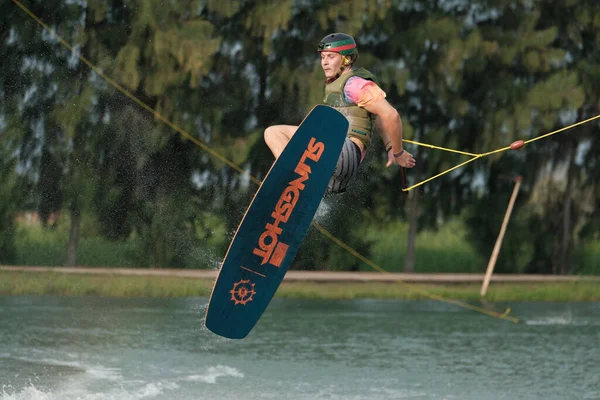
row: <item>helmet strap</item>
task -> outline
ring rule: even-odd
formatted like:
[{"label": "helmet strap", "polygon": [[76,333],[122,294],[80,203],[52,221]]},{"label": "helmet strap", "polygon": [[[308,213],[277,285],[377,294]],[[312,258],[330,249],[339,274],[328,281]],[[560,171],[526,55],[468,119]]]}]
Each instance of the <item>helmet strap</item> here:
[{"label": "helmet strap", "polygon": [[[329,84],[333,82],[338,79],[345,70],[348,64],[347,64],[343,62],[342,65],[335,75],[335,76],[326,80],[326,84]],[[345,61],[345,58],[344,59]]]},{"label": "helmet strap", "polygon": [[326,84],[332,83],[334,81],[339,78],[346,68],[352,64],[352,61],[350,57],[342,55],[342,63],[339,69],[335,75],[334,77],[325,80]]}]

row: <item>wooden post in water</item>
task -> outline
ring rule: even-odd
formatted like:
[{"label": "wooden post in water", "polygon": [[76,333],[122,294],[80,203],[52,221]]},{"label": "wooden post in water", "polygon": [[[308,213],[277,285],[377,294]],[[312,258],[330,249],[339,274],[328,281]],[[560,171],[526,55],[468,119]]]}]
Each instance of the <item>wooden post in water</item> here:
[{"label": "wooden post in water", "polygon": [[487,268],[486,273],[481,289],[480,293],[481,297],[485,297],[487,290],[497,259],[511,214],[520,186],[522,179],[521,175],[515,179],[515,185],[504,218],[499,235],[497,239],[491,256]]}]

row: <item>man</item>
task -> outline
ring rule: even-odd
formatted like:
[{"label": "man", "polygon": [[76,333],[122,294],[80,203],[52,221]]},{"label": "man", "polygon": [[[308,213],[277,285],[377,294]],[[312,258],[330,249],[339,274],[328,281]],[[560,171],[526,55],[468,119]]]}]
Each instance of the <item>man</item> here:
[{"label": "man", "polygon": [[[359,57],[355,40],[349,35],[342,33],[333,33],[322,39],[318,47],[321,57],[321,66],[326,77],[324,103],[336,109],[346,116],[350,123],[345,142],[334,172],[328,186],[328,191],[334,193],[344,193],[349,182],[355,175],[360,164],[363,160],[373,132],[375,128],[384,142],[388,153],[388,167],[393,163],[406,168],[415,167],[415,161],[412,155],[403,149],[402,140],[402,122],[398,113],[385,99],[386,95],[378,85],[374,76],[364,68],[356,69],[352,67]],[[277,160],[298,127],[289,125],[275,125],[267,128],[264,133],[265,141]]]}]

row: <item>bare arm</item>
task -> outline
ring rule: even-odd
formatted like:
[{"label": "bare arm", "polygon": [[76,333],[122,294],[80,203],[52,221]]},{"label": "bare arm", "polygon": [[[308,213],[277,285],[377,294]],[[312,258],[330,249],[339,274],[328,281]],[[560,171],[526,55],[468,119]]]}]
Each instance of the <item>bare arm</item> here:
[{"label": "bare arm", "polygon": [[378,133],[381,139],[384,144],[386,151],[387,151],[391,150],[392,146],[391,140],[390,140],[389,136],[385,130],[383,126],[383,123],[381,117],[377,116],[375,122],[375,126]]},{"label": "bare arm", "polygon": [[377,116],[375,122],[376,131],[377,131],[384,145],[387,155],[387,159],[386,167],[390,167],[394,162],[392,147],[392,143],[388,135],[383,126],[381,117]]},{"label": "bare arm", "polygon": [[376,127],[385,144],[386,136],[391,142],[393,154],[399,155],[393,159],[399,166],[411,168],[415,166],[415,161],[411,154],[403,150],[402,139],[402,121],[396,109],[389,104],[384,98],[375,103],[364,107],[368,111],[376,115]]}]

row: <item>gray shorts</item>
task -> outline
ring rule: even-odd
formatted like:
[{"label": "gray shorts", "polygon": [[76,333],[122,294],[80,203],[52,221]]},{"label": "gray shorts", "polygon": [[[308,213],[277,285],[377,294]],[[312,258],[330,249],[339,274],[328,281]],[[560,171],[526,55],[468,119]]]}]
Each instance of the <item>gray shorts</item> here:
[{"label": "gray shorts", "polygon": [[349,182],[356,174],[361,161],[361,152],[358,146],[347,137],[343,145],[341,153],[332,177],[328,185],[327,191],[331,193],[342,193],[346,191]]}]

